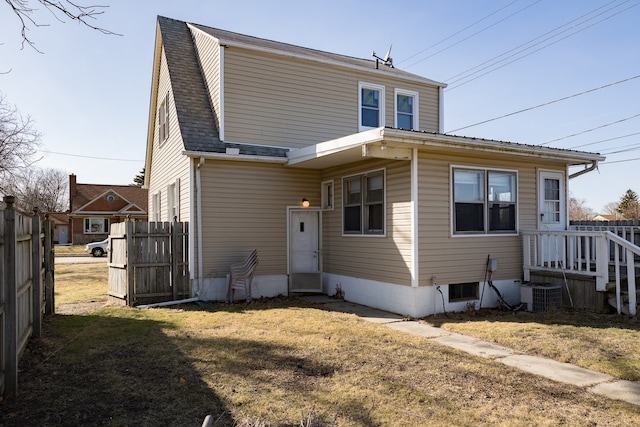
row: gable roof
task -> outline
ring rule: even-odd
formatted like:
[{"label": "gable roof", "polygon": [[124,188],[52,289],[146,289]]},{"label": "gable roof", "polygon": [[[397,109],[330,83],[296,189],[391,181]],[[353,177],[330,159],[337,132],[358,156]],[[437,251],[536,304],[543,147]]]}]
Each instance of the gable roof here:
[{"label": "gable roof", "polygon": [[157,110],[157,102],[160,67],[163,47],[172,86],[174,104],[185,151],[189,153],[226,153],[227,148],[238,149],[240,155],[285,158],[289,149],[276,147],[227,143],[221,141],[214,117],[214,113],[193,40],[192,31],[201,31],[219,40],[220,44],[239,47],[339,66],[388,77],[394,77],[442,87],[447,85],[405,71],[383,65],[376,67],[376,61],[347,56],[241,34],[164,17],[158,16],[157,20],[156,37],[147,139],[147,171],[151,167],[150,163]]},{"label": "gable roof", "polygon": [[[76,184],[76,194],[71,199],[71,209],[70,216],[81,212],[90,213],[104,212],[105,213],[118,213],[122,214],[133,213],[146,215],[148,208],[148,190],[135,186],[113,185],[83,184]],[[110,209],[106,209],[100,199],[105,197],[111,193],[122,200]]]},{"label": "gable roof", "polygon": [[216,38],[222,45],[240,47],[253,50],[273,53],[286,56],[301,58],[308,60],[350,68],[355,68],[369,73],[382,74],[388,77],[392,76],[404,79],[446,88],[447,85],[403,70],[383,65],[378,65],[376,60],[358,58],[304,47],[242,34],[210,27],[199,24],[188,24],[192,27],[196,28]]}]

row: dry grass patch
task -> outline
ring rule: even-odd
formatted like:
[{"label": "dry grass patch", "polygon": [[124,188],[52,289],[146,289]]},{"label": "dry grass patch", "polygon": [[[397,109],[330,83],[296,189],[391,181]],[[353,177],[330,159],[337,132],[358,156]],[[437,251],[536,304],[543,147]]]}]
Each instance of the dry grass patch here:
[{"label": "dry grass patch", "polygon": [[55,269],[55,301],[57,313],[66,314],[76,313],[79,311],[87,311],[86,308],[99,308],[107,302],[107,276],[108,268],[106,263],[89,263],[85,264],[79,263],[77,264],[56,264]]},{"label": "dry grass patch", "polygon": [[85,245],[56,245],[54,249],[56,255],[78,255],[80,254],[85,255],[89,255],[84,250]]},{"label": "dry grass patch", "polygon": [[430,317],[425,320],[432,324],[456,332],[500,344],[522,353],[546,357],[608,374],[618,378],[636,381],[640,381],[640,353],[637,346],[640,341],[640,325],[637,321],[624,316],[563,311],[544,313],[519,312],[515,314],[496,310],[483,310],[478,312],[473,312],[449,314],[448,318],[441,315]]},{"label": "dry grass patch", "polygon": [[207,414],[212,414],[217,426],[299,426],[302,421],[313,418],[315,426],[499,425],[640,425],[640,409],[624,403],[607,400],[581,389],[539,378],[485,359],[475,357],[444,347],[424,338],[394,331],[382,325],[366,322],[353,315],[329,311],[294,300],[278,299],[230,306],[219,303],[208,307],[188,306],[152,309],[105,308],[83,316],[58,316],[47,318],[44,338],[34,341],[23,359],[19,400],[0,403],[1,425],[200,425]]}]

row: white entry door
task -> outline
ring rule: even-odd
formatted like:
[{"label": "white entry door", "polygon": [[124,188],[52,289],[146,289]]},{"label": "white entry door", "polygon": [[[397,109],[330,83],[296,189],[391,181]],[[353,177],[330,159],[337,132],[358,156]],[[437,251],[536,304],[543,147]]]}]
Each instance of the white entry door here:
[{"label": "white entry door", "polygon": [[321,210],[310,208],[303,209],[289,209],[289,242],[288,246],[289,256],[290,292],[322,292],[322,286],[321,228]]},{"label": "white entry door", "polygon": [[[565,184],[565,176],[563,172],[549,171],[540,171],[538,185],[539,185],[538,218],[538,229],[542,231],[561,231],[566,229]],[[560,236],[555,236],[543,235],[539,243],[538,254],[543,265],[550,266],[557,266],[565,261],[563,238]]]},{"label": "white entry door", "polygon": [[565,189],[565,176],[563,172],[547,171],[540,171],[539,176],[539,207],[538,228],[541,230],[566,230],[566,224]]}]

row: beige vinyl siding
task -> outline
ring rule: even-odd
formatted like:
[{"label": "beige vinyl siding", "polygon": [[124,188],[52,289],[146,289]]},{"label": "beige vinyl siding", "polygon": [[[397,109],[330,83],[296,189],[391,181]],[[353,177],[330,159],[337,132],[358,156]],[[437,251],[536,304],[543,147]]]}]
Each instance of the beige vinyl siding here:
[{"label": "beige vinyl siding", "polygon": [[225,140],[233,142],[248,142],[276,146],[298,148],[358,132],[358,83],[362,82],[385,85],[385,113],[387,126],[394,126],[394,87],[419,92],[421,130],[438,131],[438,87],[384,76],[380,70],[379,77],[374,70],[370,73],[292,58],[288,58],[232,47],[225,50],[224,69],[224,113]]},{"label": "beige vinyl siding", "polygon": [[222,48],[219,44],[219,40],[197,30],[192,30],[194,42],[205,83],[207,87],[210,101],[213,108],[216,128],[220,129],[221,100],[220,73],[221,50]]},{"label": "beige vinyl siding", "polygon": [[[392,161],[366,161],[345,167],[330,169],[323,172],[322,181],[334,180],[334,210],[323,211],[323,266],[325,272],[410,286],[411,248],[411,227],[410,178],[410,162]],[[342,208],[343,204],[342,185],[342,177],[376,170],[385,168],[385,189],[386,199],[385,236],[342,236]]]},{"label": "beige vinyl siding", "polygon": [[517,201],[518,210],[518,230],[535,229],[537,225],[537,172],[539,168],[560,170],[564,171],[564,166],[523,161],[522,157],[509,160],[484,159],[471,157],[457,157],[421,152],[419,156],[419,229],[420,285],[429,285],[434,275],[438,284],[444,284],[483,281],[487,256],[497,259],[498,270],[493,274],[493,280],[522,278],[522,257],[521,238],[517,236],[501,236],[497,235],[451,236],[451,212],[450,184],[451,165],[514,170],[518,173]]},{"label": "beige vinyl siding", "polygon": [[203,272],[205,277],[222,277],[228,272],[230,264],[243,260],[254,248],[258,249],[259,262],[257,274],[264,275],[287,274],[287,206],[300,206],[303,197],[309,198],[313,206],[318,207],[320,202],[320,176],[318,171],[293,169],[288,169],[281,165],[232,161],[208,161],[201,167],[202,197],[203,258]]},{"label": "beige vinyl siding", "polygon": [[148,195],[149,221],[153,220],[155,215],[153,203],[154,194],[160,192],[161,196],[160,205],[161,221],[169,221],[167,210],[167,186],[175,183],[176,179],[180,178],[180,221],[189,221],[189,200],[190,196],[189,175],[189,160],[186,156],[182,155],[183,145],[180,133],[166,60],[163,49],[161,60],[156,110],[169,92],[169,138],[163,142],[159,142],[159,118],[156,114],[152,154],[150,168],[145,173],[149,174],[150,178]]}]

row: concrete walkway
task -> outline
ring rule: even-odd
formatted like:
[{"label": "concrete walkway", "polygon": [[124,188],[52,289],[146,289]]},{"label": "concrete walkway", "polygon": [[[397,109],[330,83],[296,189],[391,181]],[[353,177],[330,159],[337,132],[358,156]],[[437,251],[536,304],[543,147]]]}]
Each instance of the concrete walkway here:
[{"label": "concrete walkway", "polygon": [[388,327],[403,332],[423,336],[439,343],[477,356],[491,359],[499,363],[512,367],[559,382],[585,388],[589,391],[602,396],[640,406],[640,382],[620,380],[608,375],[571,365],[540,357],[518,354],[511,349],[470,337],[441,329],[422,322],[414,321],[405,321],[402,316],[344,301],[333,299],[325,295],[300,297],[304,300],[321,305],[330,310],[352,313],[367,321],[383,324]]}]

